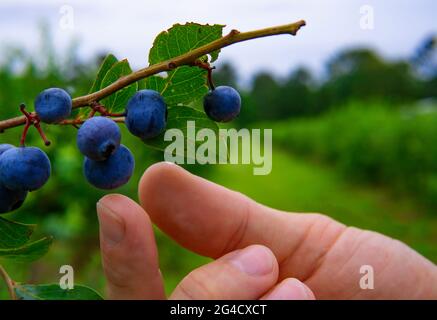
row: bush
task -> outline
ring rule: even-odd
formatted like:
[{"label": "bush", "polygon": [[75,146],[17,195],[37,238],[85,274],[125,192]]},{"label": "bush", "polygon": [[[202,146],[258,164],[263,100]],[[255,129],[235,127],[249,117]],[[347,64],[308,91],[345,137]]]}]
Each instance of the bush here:
[{"label": "bush", "polygon": [[273,125],[273,137],[276,143],[296,153],[332,163],[344,174],[353,179],[368,182],[387,185],[397,191],[408,192],[416,195],[427,204],[437,208],[437,145],[435,141],[437,134],[437,111],[421,112],[420,108],[412,107],[399,109],[389,108],[381,104],[363,105],[355,103],[319,118],[290,120],[279,123]]}]

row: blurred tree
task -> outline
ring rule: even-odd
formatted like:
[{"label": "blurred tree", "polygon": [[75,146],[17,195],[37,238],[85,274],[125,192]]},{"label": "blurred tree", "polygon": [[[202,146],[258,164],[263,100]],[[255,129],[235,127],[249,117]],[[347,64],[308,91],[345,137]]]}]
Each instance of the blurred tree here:
[{"label": "blurred tree", "polygon": [[278,98],[281,100],[279,113],[282,118],[286,117],[307,115],[316,113],[318,109],[315,103],[315,88],[316,83],[312,75],[309,70],[301,67],[291,73],[284,83],[281,87],[282,94]]},{"label": "blurred tree", "polygon": [[411,101],[418,98],[418,94],[417,79],[414,78],[408,63],[401,61],[390,62],[385,60],[372,50],[366,49],[354,49],[341,52],[328,62],[327,66],[328,72],[328,79],[321,89],[323,100],[330,105],[340,105],[355,99],[360,101],[379,100],[385,100],[392,103],[403,103]]},{"label": "blurred tree", "polygon": [[421,93],[422,97],[437,97],[437,35],[433,34],[434,35],[427,36],[419,45],[416,51],[411,59],[411,63],[415,69],[418,76],[423,83]]},{"label": "blurred tree", "polygon": [[234,66],[229,62],[225,62],[221,64],[220,64],[214,72],[214,84],[217,86],[225,85],[235,87],[237,87],[237,82],[238,78],[236,70]]},{"label": "blurred tree", "polygon": [[257,119],[269,120],[278,118],[280,115],[281,103],[281,99],[280,95],[281,93],[281,89],[280,85],[273,76],[273,75],[267,72],[262,72],[254,76],[251,90],[251,94],[252,102],[251,107],[256,118]]}]

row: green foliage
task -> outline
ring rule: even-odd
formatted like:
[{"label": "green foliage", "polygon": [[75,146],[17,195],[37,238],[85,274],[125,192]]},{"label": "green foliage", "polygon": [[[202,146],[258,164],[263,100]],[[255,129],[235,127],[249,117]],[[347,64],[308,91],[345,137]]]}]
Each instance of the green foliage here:
[{"label": "green foliage", "polygon": [[274,131],[274,139],[284,147],[295,152],[331,162],[348,177],[360,181],[387,185],[399,192],[408,192],[413,194],[433,208],[437,207],[437,190],[435,181],[437,176],[437,146],[434,141],[437,134],[437,115],[436,111],[422,113],[420,108],[407,108],[399,110],[392,110],[383,106],[373,106],[358,104],[326,115],[316,119],[291,120],[273,125]]},{"label": "green foliage", "polygon": [[[223,25],[202,25],[194,23],[188,23],[184,25],[177,24],[168,30],[159,34],[154,43],[149,53],[149,64],[153,65],[167,60],[191,51],[201,46],[211,42],[221,37]],[[182,66],[168,72],[166,77],[155,76],[148,79],[146,86],[161,93],[168,105],[188,105],[204,96],[208,90],[206,79],[206,71],[200,68],[186,66]],[[218,58],[219,50],[210,54],[212,63]]]},{"label": "green foliage", "polygon": [[0,217],[0,234],[5,236],[0,238],[0,249],[6,249],[10,248],[19,247],[23,245],[28,242],[31,236],[34,231],[35,227],[34,225],[29,225],[11,221]]},{"label": "green foliage", "polygon": [[34,226],[15,222],[0,218],[0,259],[6,259],[21,262],[27,262],[39,259],[42,256],[47,252],[52,242],[52,237],[46,237],[36,241],[29,241],[34,230]]},{"label": "green foliage", "polygon": [[104,78],[112,67],[118,62],[117,58],[113,55],[112,54],[108,54],[103,61],[99,69],[95,80],[89,92],[90,93],[96,92],[102,88],[102,83]]},{"label": "green foliage", "polygon": [[[437,73],[428,78],[419,77],[416,67],[407,60],[401,60],[393,61],[385,59],[377,53],[369,49],[354,48],[340,52],[327,62],[325,67],[327,71],[322,78],[314,76],[309,70],[303,67],[298,67],[284,77],[279,77],[268,71],[263,71],[255,75],[251,80],[249,88],[240,88],[244,106],[248,106],[238,119],[239,125],[244,126],[261,121],[280,120],[292,117],[313,117],[356,101],[370,104],[375,101],[382,101],[391,108],[396,108],[400,105],[410,103],[422,99],[437,97]],[[214,74],[216,85],[227,84],[237,82],[235,68],[228,64],[224,64]]]},{"label": "green foliage", "polygon": [[94,290],[88,287],[84,286],[76,286],[72,289],[67,289],[65,290],[60,288],[59,284],[37,285],[28,285],[16,284],[14,288],[15,289],[15,293],[19,299],[24,300],[102,300],[102,297]]},{"label": "green foliage", "polygon": [[17,262],[28,262],[36,260],[40,258],[46,254],[53,240],[50,236],[36,241],[30,242],[22,246],[18,247],[11,248],[5,249],[0,249],[0,259],[11,259]]}]

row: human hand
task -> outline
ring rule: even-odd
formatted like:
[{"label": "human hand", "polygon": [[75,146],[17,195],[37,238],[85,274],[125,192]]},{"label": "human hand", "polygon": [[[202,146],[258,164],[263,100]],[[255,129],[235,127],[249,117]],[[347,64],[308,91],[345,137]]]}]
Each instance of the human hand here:
[{"label": "human hand", "polygon": [[[139,183],[139,195],[141,206],[123,195],[107,195],[98,202],[97,209],[100,225],[100,238],[103,264],[108,284],[108,298],[113,299],[165,299],[162,277],[159,268],[157,251],[151,221],[185,248],[216,260],[193,271],[183,279],[171,295],[171,299],[311,299],[362,299],[437,299],[437,267],[432,263],[402,243],[377,233],[344,226],[326,216],[318,214],[289,214],[263,206],[244,196],[191,174],[176,165],[165,163],[150,166]],[[359,281],[362,276],[359,270],[362,265],[373,266],[375,287],[371,290],[360,289]]]}]

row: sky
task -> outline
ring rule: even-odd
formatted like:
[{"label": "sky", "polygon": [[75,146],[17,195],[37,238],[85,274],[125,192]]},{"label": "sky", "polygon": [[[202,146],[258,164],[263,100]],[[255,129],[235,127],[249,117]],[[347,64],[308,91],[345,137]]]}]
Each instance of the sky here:
[{"label": "sky", "polygon": [[236,66],[241,79],[247,79],[256,72],[267,70],[272,71],[280,77],[288,74],[292,69],[303,65],[320,74],[326,61],[341,49],[359,46],[371,47],[387,58],[409,57],[426,36],[437,32],[437,1],[433,0],[244,0],[181,0],[177,1],[103,0],[92,1],[82,0],[59,1],[55,0],[0,0],[0,46],[20,45],[32,52],[37,52],[39,45],[39,25],[43,21],[50,26],[56,48],[60,51],[65,50],[72,41],[80,41],[79,54],[81,58],[89,59],[99,53],[112,52],[119,58],[127,58],[136,69],[147,65],[147,55],[155,36],[175,23],[193,22],[226,24],[225,32],[234,29],[245,31],[294,22],[301,19],[306,20],[307,25],[295,38],[286,35],[259,39],[231,46],[222,50],[219,61],[230,61]]}]

